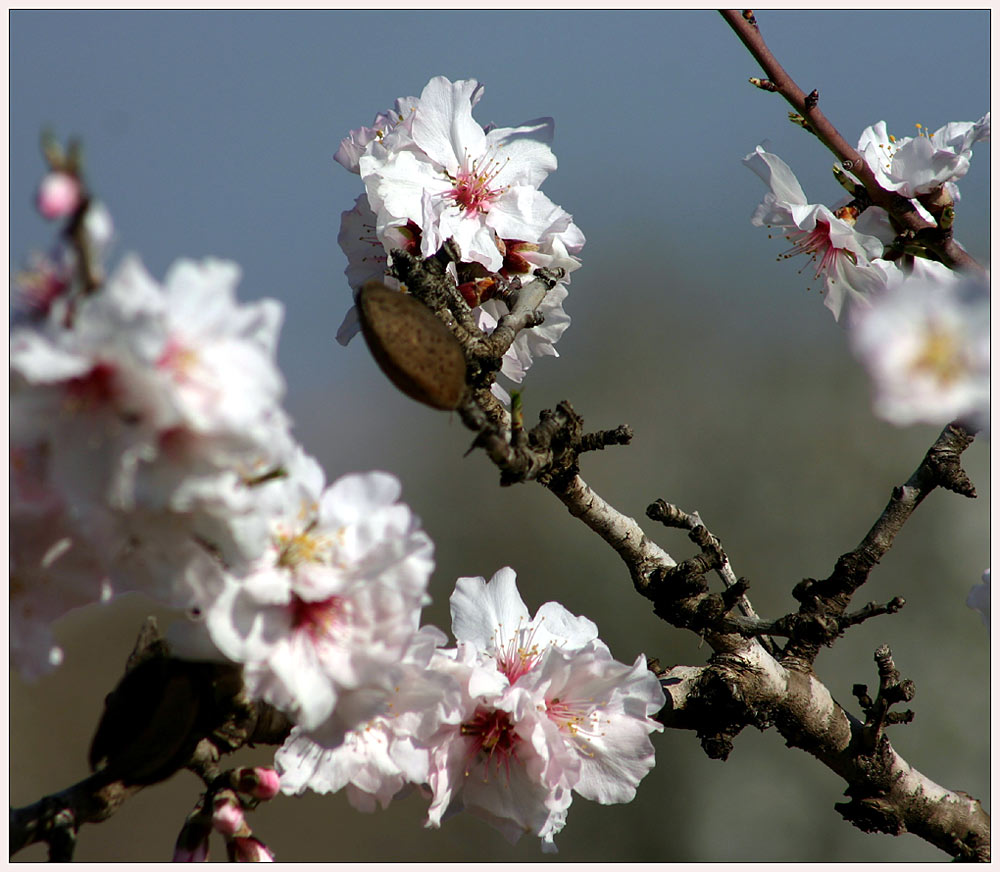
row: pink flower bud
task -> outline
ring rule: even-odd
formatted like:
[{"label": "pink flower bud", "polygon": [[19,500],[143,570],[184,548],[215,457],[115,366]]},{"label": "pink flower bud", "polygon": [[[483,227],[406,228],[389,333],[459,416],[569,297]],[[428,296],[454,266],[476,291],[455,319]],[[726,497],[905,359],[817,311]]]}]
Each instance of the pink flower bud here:
[{"label": "pink flower bud", "polygon": [[238,802],[226,797],[222,797],[215,800],[212,817],[212,824],[214,828],[225,836],[232,836],[244,829],[245,825],[244,813]]},{"label": "pink flower bud", "polygon": [[246,767],[236,771],[237,788],[240,792],[247,793],[259,800],[266,801],[271,799],[278,794],[280,787],[280,778],[276,770],[263,767]]},{"label": "pink flower bud", "polygon": [[227,846],[229,853],[230,859],[239,862],[274,862],[274,854],[264,844],[254,837],[238,837],[228,841]]},{"label": "pink flower bud", "polygon": [[209,838],[211,830],[206,819],[200,815],[191,818],[186,822],[179,835],[176,844],[172,860],[174,862],[206,862],[209,858]]},{"label": "pink flower bud", "polygon": [[66,217],[72,214],[79,208],[82,198],[82,193],[79,181],[73,176],[67,173],[58,171],[48,173],[40,183],[37,195],[37,208],[43,217],[50,220]]},{"label": "pink flower bud", "polygon": [[171,862],[207,862],[209,858],[209,843],[207,838],[191,847],[186,847],[176,846]]}]

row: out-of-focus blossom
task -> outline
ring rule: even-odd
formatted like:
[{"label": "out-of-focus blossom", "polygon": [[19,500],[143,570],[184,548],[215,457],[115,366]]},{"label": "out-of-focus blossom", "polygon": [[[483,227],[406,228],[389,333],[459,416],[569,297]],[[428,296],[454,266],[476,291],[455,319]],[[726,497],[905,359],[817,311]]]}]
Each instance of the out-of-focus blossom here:
[{"label": "out-of-focus blossom", "polygon": [[215,644],[226,657],[243,664],[247,692],[284,710],[306,730],[319,730],[331,746],[342,740],[344,732],[376,714],[391,691],[392,667],[399,663],[418,627],[420,610],[427,601],[426,587],[433,567],[432,544],[407,506],[399,502],[400,483],[386,472],[345,476],[323,491],[321,473],[311,481],[299,479],[284,512],[274,517],[268,551],[242,577],[226,576],[224,591],[204,604],[205,625]]},{"label": "out-of-focus blossom", "polygon": [[977,429],[989,427],[990,346],[989,341],[989,282],[979,277],[954,273],[941,265],[918,258],[911,274],[900,281],[897,277],[885,292],[873,298],[870,307],[856,309],[850,324],[850,337],[855,354],[861,359],[873,381],[875,414],[895,424],[927,423],[940,425],[957,418]]},{"label": "out-of-focus blossom", "polygon": [[990,578],[990,569],[986,569],[983,574],[981,583],[972,588],[966,600],[966,605],[979,613],[989,633],[990,627],[991,597]]},{"label": "out-of-focus blossom", "polygon": [[54,171],[49,173],[42,179],[37,193],[36,202],[39,213],[48,220],[53,220],[68,217],[77,211],[82,201],[82,190],[79,180],[71,174],[61,171]]},{"label": "out-of-focus blossom", "polygon": [[13,278],[11,291],[12,301],[12,322],[17,323],[25,320],[32,321],[44,320],[53,308],[70,291],[75,265],[75,258],[68,248],[62,248],[54,255],[47,255],[40,252],[33,252],[25,269],[17,272]]},{"label": "out-of-focus blossom", "polygon": [[51,632],[52,623],[74,608],[108,600],[111,595],[109,576],[109,551],[116,540],[112,519],[105,513],[73,514],[46,480],[47,453],[39,447],[13,446],[10,453],[11,484],[9,525],[10,533],[9,598],[11,663],[25,679],[34,680],[61,664],[63,655]]},{"label": "out-of-focus blossom", "polygon": [[235,302],[236,266],[219,261],[178,262],[160,287],[134,257],[125,259],[108,281],[93,293],[67,300],[59,296],[34,318],[17,323],[11,333],[12,468],[26,459],[44,458],[30,465],[33,491],[46,498],[12,503],[12,552],[16,560],[13,608],[23,611],[13,642],[16,651],[37,651],[31,662],[52,662],[48,624],[69,609],[126,590],[140,590],[166,604],[188,607],[222,588],[223,564],[238,572],[265,550],[268,528],[258,512],[262,503],[256,483],[279,471],[293,450],[289,420],[279,405],[284,385],[273,361],[282,308],[274,300],[242,307]]}]

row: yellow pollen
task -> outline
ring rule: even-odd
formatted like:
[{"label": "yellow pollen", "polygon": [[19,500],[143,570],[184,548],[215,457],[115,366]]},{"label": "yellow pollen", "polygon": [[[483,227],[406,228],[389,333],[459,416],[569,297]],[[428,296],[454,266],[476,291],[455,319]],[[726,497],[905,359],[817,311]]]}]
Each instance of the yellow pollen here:
[{"label": "yellow pollen", "polygon": [[857,207],[849,205],[846,205],[834,211],[834,216],[853,226],[855,224],[860,213]]},{"label": "yellow pollen", "polygon": [[928,332],[919,353],[911,362],[911,371],[934,378],[944,386],[951,385],[964,374],[965,369],[955,336],[937,327],[932,327]]},{"label": "yellow pollen", "polygon": [[321,563],[325,552],[329,547],[328,537],[312,535],[309,531],[289,535],[278,535],[279,551],[278,565],[285,567],[293,568],[304,563]]}]

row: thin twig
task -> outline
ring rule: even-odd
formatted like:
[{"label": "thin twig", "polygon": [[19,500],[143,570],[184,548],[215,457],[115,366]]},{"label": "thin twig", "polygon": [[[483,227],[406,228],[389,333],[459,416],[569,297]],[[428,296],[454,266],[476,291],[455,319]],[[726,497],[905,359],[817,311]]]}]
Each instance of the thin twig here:
[{"label": "thin twig", "polygon": [[858,151],[849,143],[819,108],[819,96],[817,90],[808,95],[796,83],[770,51],[755,20],[751,24],[739,10],[719,10],[722,16],[761,66],[766,75],[767,86],[759,80],[750,80],[755,86],[779,93],[802,117],[809,129],[838,159],[842,166],[862,182],[872,203],[883,208],[914,234],[918,234],[927,247],[948,266],[985,274],[986,270],[953,239],[950,226],[946,228],[938,227],[922,218],[910,201],[900,195],[882,188],[874,174]]},{"label": "thin twig", "polygon": [[[866,582],[872,570],[890,549],[896,537],[916,509],[929,493],[938,487],[972,498],[976,497],[975,490],[960,464],[961,455],[973,441],[974,435],[958,422],[946,426],[913,473],[903,485],[895,488],[883,512],[857,547],[839,558],[831,575],[822,581],[807,579],[797,585],[792,594],[801,602],[799,614],[834,621],[840,626],[854,592]],[[786,662],[797,662],[800,668],[810,669],[823,641],[799,636],[785,648]]]}]

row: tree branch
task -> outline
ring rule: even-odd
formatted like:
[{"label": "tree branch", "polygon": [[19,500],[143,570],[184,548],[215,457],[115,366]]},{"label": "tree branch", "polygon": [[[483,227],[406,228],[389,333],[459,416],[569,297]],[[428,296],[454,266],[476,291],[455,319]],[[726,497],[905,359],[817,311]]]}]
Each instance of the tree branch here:
[{"label": "tree branch", "polygon": [[128,798],[150,784],[165,780],[186,767],[205,779],[215,777],[219,756],[252,744],[282,744],[292,726],[286,716],[266,703],[249,700],[243,691],[240,667],[173,659],[152,618],[146,619],[121,681],[106,700],[106,709],[94,737],[90,757],[94,773],[76,784],[25,807],[10,810],[10,855],[41,840],[49,844],[49,860],[70,860],[80,825],[104,821],[115,813]]},{"label": "tree branch", "polygon": [[738,10],[719,10],[722,16],[764,70],[767,80],[751,79],[751,83],[763,90],[779,93],[801,116],[805,126],[837,157],[841,164],[862,183],[871,202],[884,209],[915,236],[947,266],[985,274],[986,270],[953,239],[950,221],[947,227],[937,226],[923,219],[907,198],[882,188],[862,157],[847,141],[819,108],[819,93],[815,90],[808,95],[801,89],[773,55],[762,36],[753,13],[748,16]]},{"label": "tree branch", "polygon": [[787,669],[761,651],[755,659],[749,653],[741,658],[714,657],[707,667],[676,666],[661,673],[661,684],[669,701],[658,717],[667,727],[695,730],[708,750],[731,750],[731,737],[747,724],[763,728],[773,725],[788,745],[805,750],[845,780],[850,801],[834,806],[847,820],[865,832],[914,833],[958,859],[990,861],[990,820],[979,801],[964,793],[945,789],[912,767],[894,749],[880,728],[873,745],[872,723],[865,725],[842,708],[816,676]]},{"label": "tree branch", "polygon": [[783,662],[796,668],[810,670],[821,646],[829,642],[846,627],[859,621],[852,619],[846,623],[844,617],[853,594],[868,578],[871,571],[891,548],[896,536],[924,498],[938,486],[970,498],[976,498],[975,490],[960,464],[961,453],[973,442],[974,435],[959,423],[953,422],[945,427],[914,472],[903,485],[895,488],[883,512],[857,547],[839,558],[831,575],[822,581],[805,579],[793,588],[793,595],[801,604],[797,615],[803,620],[823,623],[834,630],[832,635],[798,633],[786,648]]},{"label": "tree branch", "polygon": [[[613,548],[624,561],[636,590],[653,603],[655,613],[675,626],[691,629],[707,640],[714,653],[707,667],[675,667],[662,675],[669,702],[659,717],[668,726],[695,730],[708,756],[726,759],[736,735],[748,724],[764,729],[774,725],[789,744],[806,749],[847,781],[851,801],[838,810],[863,831],[914,832],[957,857],[980,859],[989,856],[989,822],[978,801],[936,785],[899,757],[881,732],[870,748],[872,731],[842,709],[812,672],[812,659],[819,646],[802,639],[833,639],[849,626],[902,607],[901,598],[846,614],[849,595],[867,576],[921,500],[937,485],[970,495],[975,494],[957,459],[973,437],[957,424],[946,429],[907,484],[897,490],[883,515],[850,559],[840,560],[829,597],[836,603],[767,623],[753,614],[730,615],[745,602],[746,580],[736,579],[720,543],[696,516],[659,501],[649,508],[652,517],[688,531],[702,553],[679,564],[645,534],[638,522],[606,502],[579,474],[579,455],[583,447],[628,441],[632,433],[624,428],[584,437],[582,419],[565,400],[553,411],[541,412],[537,426],[526,432],[519,402],[500,415],[489,404],[495,402],[485,382],[472,385],[459,409],[463,422],[477,434],[472,448],[482,448],[501,472],[501,484],[535,480],[547,488],[578,518]],[[499,372],[499,361],[481,359],[482,342],[455,330],[469,360],[478,360],[486,371]],[[705,573],[720,572],[728,588],[722,593],[709,593]],[[778,648],[766,637],[772,634],[792,637],[780,662],[772,654]],[[421,285],[422,266],[412,260],[407,266],[411,289]],[[421,291],[427,299],[448,299],[445,290],[428,281]],[[895,720],[890,713],[879,722],[879,729]],[[809,594],[816,604],[822,586]]]}]

